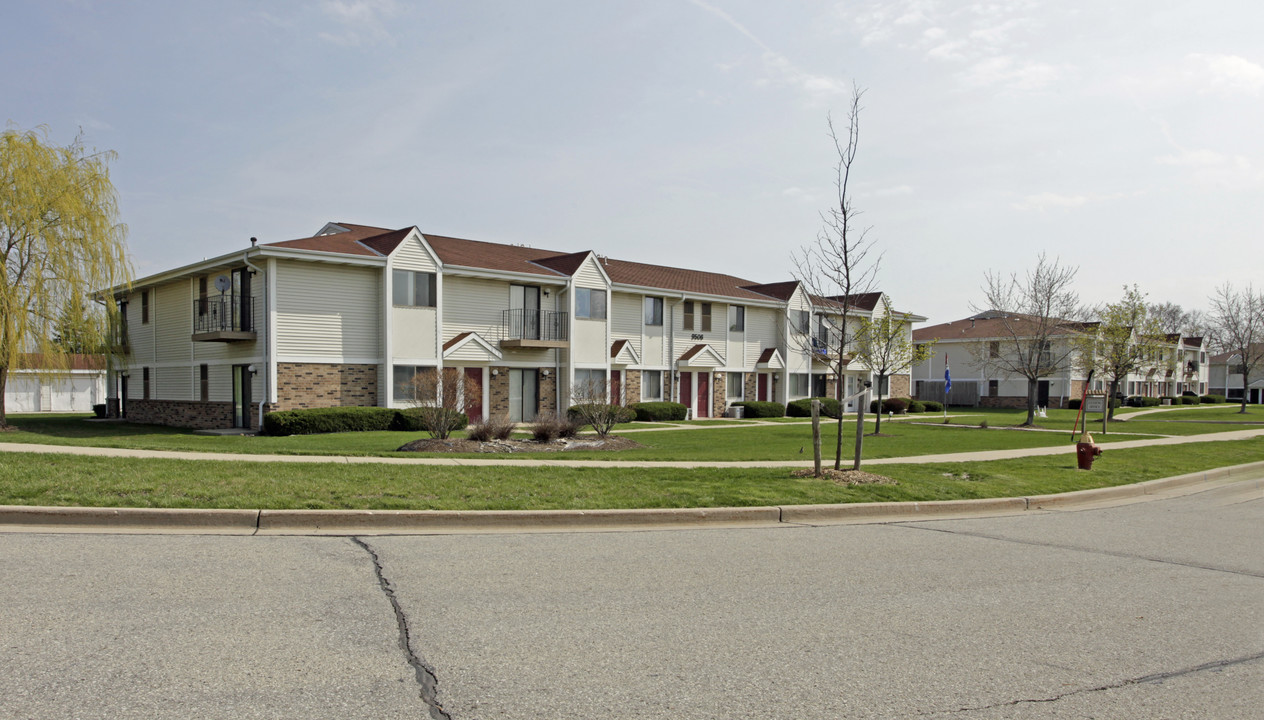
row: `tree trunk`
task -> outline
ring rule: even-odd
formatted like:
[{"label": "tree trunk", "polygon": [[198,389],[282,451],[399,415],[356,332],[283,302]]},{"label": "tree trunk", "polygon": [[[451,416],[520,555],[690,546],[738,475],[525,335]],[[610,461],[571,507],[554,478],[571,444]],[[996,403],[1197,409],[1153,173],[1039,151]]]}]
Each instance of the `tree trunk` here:
[{"label": "tree trunk", "polygon": [[875,413],[875,435],[879,434],[882,414],[882,405],[883,395],[881,391],[882,376],[879,376],[879,391],[876,396],[877,402]]},{"label": "tree trunk", "polygon": [[[863,446],[864,427],[863,425],[864,419],[865,403],[868,399],[869,393],[862,395],[858,404],[858,409],[855,448],[854,455],[853,470],[859,471],[861,467],[861,457]],[[844,414],[840,410],[840,417]]]},{"label": "tree trunk", "polygon": [[[1249,375],[1244,363],[1242,375],[1243,379],[1243,387],[1240,414],[1246,414],[1249,395],[1249,385],[1250,387]],[[0,422],[2,422],[4,418],[0,417]],[[0,391],[4,388],[0,387]]]},{"label": "tree trunk", "polygon": [[822,468],[822,455],[820,425],[820,402],[817,400],[812,400],[811,405],[812,428],[814,455],[814,477],[821,478]]},{"label": "tree trunk", "polygon": [[835,470],[841,470],[841,453],[843,434],[843,420],[844,414],[840,409],[839,416],[836,425],[836,445],[834,467]]},{"label": "tree trunk", "polygon": [[7,419],[6,408],[4,399],[7,386],[8,367],[0,367],[0,428],[7,428]]},{"label": "tree trunk", "polygon": [[1113,420],[1115,398],[1118,387],[1118,379],[1111,379],[1108,390],[1109,394],[1107,399],[1106,412],[1109,420]]},{"label": "tree trunk", "polygon": [[1031,426],[1035,424],[1035,419],[1038,385],[1038,381],[1034,379],[1028,379],[1028,386],[1027,416],[1023,426]]}]

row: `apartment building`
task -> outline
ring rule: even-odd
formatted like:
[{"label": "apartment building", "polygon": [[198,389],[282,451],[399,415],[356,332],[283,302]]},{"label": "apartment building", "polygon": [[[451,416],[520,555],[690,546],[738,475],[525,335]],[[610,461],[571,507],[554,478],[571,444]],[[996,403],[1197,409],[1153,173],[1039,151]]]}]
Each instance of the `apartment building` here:
[{"label": "apartment building", "polygon": [[[135,421],[194,427],[257,427],[264,412],[347,405],[406,407],[414,400],[411,384],[419,374],[438,370],[445,377],[463,376],[481,392],[468,394],[465,410],[473,420],[494,416],[522,421],[570,407],[578,389],[598,384],[619,404],[662,399],[684,403],[697,418],[722,416],[734,401],[847,395],[872,375],[860,363],[850,362],[840,384],[830,370],[830,327],[882,312],[881,292],[856,297],[846,309],[836,299],[811,297],[797,281],[761,284],[728,275],[602,257],[590,251],[564,252],[425,234],[414,227],[394,229],[331,222],[311,237],[250,246],[209,260],[140,279],[119,299],[125,319],[125,363],[111,379],[112,395],[122,398],[123,413]],[[908,375],[891,379],[893,393],[908,392]]]}]

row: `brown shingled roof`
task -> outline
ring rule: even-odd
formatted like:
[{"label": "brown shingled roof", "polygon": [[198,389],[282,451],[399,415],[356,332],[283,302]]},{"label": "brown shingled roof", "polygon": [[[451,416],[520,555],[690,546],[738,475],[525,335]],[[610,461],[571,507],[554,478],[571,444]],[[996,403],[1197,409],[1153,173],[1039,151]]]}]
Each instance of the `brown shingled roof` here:
[{"label": "brown shingled roof", "polygon": [[[1023,323],[1029,323],[1034,327],[1035,321],[1016,314],[1006,318],[998,316],[968,318],[960,320],[917,329],[912,332],[913,341],[980,339],[1004,337],[1011,335],[1011,329],[1016,330],[1021,334]],[[1051,334],[1069,334],[1083,329],[1092,324],[1063,321],[1061,328],[1056,328]]]},{"label": "brown shingled roof", "polygon": [[679,357],[678,362],[682,362],[691,359],[706,348],[706,344],[696,344]]},{"label": "brown shingled roof", "polygon": [[422,234],[425,239],[444,264],[560,277],[562,273],[539,264],[543,260],[572,254],[521,246],[462,239],[436,235]]},{"label": "brown shingled roof", "polygon": [[602,266],[613,282],[625,284],[753,300],[768,300],[769,296],[747,289],[751,281],[730,275],[611,259],[602,259]]},{"label": "brown shingled roof", "polygon": [[[106,369],[106,359],[104,355],[90,354],[70,354],[64,357],[65,364],[64,368],[57,368],[68,370],[95,370]],[[24,353],[18,356],[17,368],[27,370],[41,370],[52,369],[42,353]]]},{"label": "brown shingled roof", "polygon": [[[388,229],[344,223],[333,223],[347,229],[347,231],[264,244],[271,247],[282,247],[323,252],[371,256],[378,256],[379,252],[362,241],[381,236],[402,232],[406,234],[408,230],[394,231]],[[395,245],[404,238],[401,236]]]},{"label": "brown shingled roof", "polygon": [[612,345],[610,351],[610,357],[613,358],[617,357],[619,353],[628,342],[626,339],[621,339],[615,341]]},{"label": "brown shingled roof", "polygon": [[592,251],[582,251],[565,255],[557,255],[539,259],[532,261],[537,264],[542,265],[557,272],[567,275],[573,275],[588,257]]},{"label": "brown shingled roof", "polygon": [[462,332],[452,338],[443,344],[443,350],[446,351],[450,349],[474,333],[470,332]]},{"label": "brown shingled roof", "polygon": [[769,296],[782,301],[788,301],[800,283],[796,280],[777,283],[746,285],[744,289],[763,295]]}]

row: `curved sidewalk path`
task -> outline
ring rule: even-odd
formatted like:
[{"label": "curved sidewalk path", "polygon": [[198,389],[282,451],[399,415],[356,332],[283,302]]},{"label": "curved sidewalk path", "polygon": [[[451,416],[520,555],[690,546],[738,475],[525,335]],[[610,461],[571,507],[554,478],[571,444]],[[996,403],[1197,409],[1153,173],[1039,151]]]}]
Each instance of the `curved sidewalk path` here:
[{"label": "curved sidewalk path", "polygon": [[[770,461],[667,461],[579,460],[527,458],[449,458],[437,457],[415,458],[366,456],[218,453],[16,443],[0,443],[0,452],[48,453],[87,456],[214,461],[373,464],[451,466],[513,466],[591,468],[739,468],[800,467],[811,462],[811,458]],[[1068,454],[1075,452],[1075,445],[1068,440],[1066,445],[872,459],[864,460],[865,465],[991,461],[1014,458]],[[1106,454],[1115,449],[1240,440],[1264,436],[1263,427],[1236,431],[1113,442],[1103,447]]]}]

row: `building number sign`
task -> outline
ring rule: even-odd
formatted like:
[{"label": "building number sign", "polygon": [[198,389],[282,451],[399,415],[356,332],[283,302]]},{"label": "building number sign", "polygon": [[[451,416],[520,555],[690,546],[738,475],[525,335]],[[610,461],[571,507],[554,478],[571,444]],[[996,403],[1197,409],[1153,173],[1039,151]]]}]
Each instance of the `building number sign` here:
[{"label": "building number sign", "polygon": [[691,340],[700,341],[704,340],[704,335],[700,333],[692,333],[691,336]]}]

